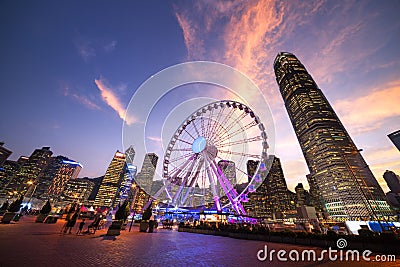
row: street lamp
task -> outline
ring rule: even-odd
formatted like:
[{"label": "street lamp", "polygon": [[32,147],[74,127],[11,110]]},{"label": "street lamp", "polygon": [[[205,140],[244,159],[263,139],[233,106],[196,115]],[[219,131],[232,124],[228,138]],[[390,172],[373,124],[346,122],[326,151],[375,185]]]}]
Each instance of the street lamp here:
[{"label": "street lamp", "polygon": [[36,190],[38,184],[33,181],[29,180],[27,183],[30,187],[31,189],[33,185],[34,186],[32,192],[28,201],[27,204],[30,204],[30,202]]}]

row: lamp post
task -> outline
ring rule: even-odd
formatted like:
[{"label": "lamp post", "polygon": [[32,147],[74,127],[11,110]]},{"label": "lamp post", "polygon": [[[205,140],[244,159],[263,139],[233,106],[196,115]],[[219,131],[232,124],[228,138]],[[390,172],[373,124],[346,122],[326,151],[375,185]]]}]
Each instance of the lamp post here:
[{"label": "lamp post", "polygon": [[[131,201],[131,210],[133,210],[132,218],[131,219],[131,223],[129,228],[129,232],[131,231],[132,225],[134,221],[135,211],[133,207],[136,196],[136,194],[135,194],[134,198],[133,195],[130,191]],[[133,183],[131,186],[131,191],[137,190],[136,189],[136,184]],[[135,193],[137,192],[133,192]]]}]

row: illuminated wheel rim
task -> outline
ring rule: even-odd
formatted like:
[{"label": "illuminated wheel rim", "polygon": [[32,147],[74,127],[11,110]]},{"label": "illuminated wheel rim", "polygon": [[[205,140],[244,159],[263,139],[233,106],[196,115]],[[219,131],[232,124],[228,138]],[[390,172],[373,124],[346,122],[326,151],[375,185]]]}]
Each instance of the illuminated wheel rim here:
[{"label": "illuminated wheel rim", "polygon": [[[172,202],[175,206],[186,207],[200,206],[214,201],[218,209],[230,207],[237,213],[246,214],[240,203],[245,200],[248,193],[253,192],[263,181],[259,171],[266,171],[266,166],[268,143],[264,125],[252,109],[245,105],[236,101],[223,100],[206,105],[192,113],[179,127],[172,137],[166,149],[163,165],[163,177],[170,185],[169,192]],[[247,160],[252,160],[258,163],[253,175],[249,176],[247,172]],[[242,189],[238,191],[238,185],[242,185]]]}]

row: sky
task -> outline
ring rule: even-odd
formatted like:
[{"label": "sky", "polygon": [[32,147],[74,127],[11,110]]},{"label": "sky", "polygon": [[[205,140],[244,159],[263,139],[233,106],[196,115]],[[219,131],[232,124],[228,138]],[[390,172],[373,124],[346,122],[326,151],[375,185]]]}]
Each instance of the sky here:
[{"label": "sky", "polygon": [[[294,53],[306,67],[331,104],[364,157],[384,190],[388,190],[382,177],[384,171],[388,169],[400,174],[400,153],[386,136],[400,128],[400,36],[399,1],[274,1],[270,0],[250,1],[90,1],[0,1],[0,8],[0,111],[0,139],[13,153],[10,158],[15,160],[24,155],[29,156],[37,147],[50,146],[55,155],[63,155],[79,162],[84,166],[79,176],[99,177],[104,174],[116,150],[123,151],[122,134],[124,125],[144,124],[132,116],[124,116],[131,99],[143,83],[157,73],[176,64],[199,60],[223,63],[240,71],[251,79],[261,90],[267,105],[248,95],[243,95],[260,114],[269,107],[272,112],[275,136],[273,153],[280,158],[289,189],[293,190],[299,181],[309,188],[305,176],[308,172],[302,153],[284,106],[273,72],[273,62],[278,52],[285,51]],[[227,92],[193,86],[173,92],[157,103],[151,117],[153,125],[163,126],[171,110],[194,97],[206,97],[223,100],[231,96]],[[162,159],[162,152],[156,147],[169,141],[168,133],[157,136],[148,135],[146,139]],[[142,155],[137,155],[137,164],[140,168]],[[196,90],[203,93],[195,95]]]}]

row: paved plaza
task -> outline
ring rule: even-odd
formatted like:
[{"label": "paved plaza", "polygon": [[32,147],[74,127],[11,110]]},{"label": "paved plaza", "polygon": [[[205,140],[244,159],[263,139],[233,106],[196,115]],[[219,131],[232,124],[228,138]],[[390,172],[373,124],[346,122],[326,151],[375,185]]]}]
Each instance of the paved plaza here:
[{"label": "paved plaza", "polygon": [[[65,221],[60,221],[55,224],[48,224],[34,223],[34,217],[24,216],[21,221],[7,225],[0,223],[0,266],[135,266],[266,266],[272,263],[267,261],[262,262],[257,259],[257,252],[267,245],[269,251],[273,249],[277,250],[284,249],[288,251],[295,248],[299,251],[313,248],[308,247],[258,241],[234,239],[227,237],[205,235],[180,232],[176,230],[158,229],[153,233],[140,233],[137,226],[133,226],[131,231],[122,231],[120,236],[113,238],[105,236],[106,230],[98,230],[95,235],[75,235],[76,229],[74,229],[74,234],[59,234]],[[332,262],[327,259],[321,262],[279,262],[275,256],[272,266],[341,266],[345,265],[358,266],[399,266],[400,259],[397,263],[390,263],[342,262]],[[321,251],[319,247],[314,249]]]}]

